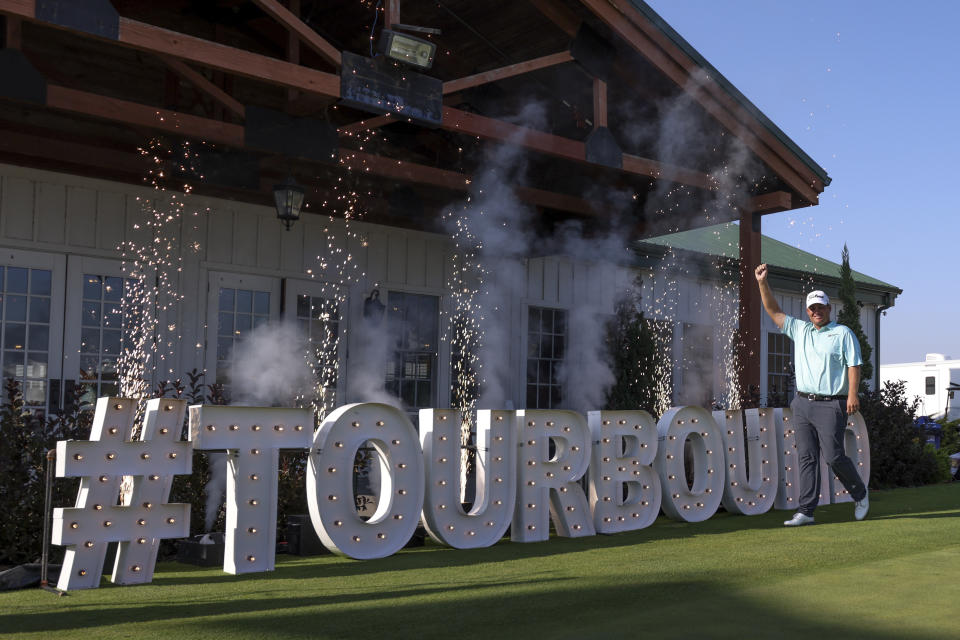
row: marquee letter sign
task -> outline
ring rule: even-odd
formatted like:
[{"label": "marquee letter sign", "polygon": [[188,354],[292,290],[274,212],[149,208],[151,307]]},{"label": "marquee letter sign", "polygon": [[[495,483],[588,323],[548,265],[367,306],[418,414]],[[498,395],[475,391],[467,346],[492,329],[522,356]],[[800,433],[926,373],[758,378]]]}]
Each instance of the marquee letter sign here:
[{"label": "marquee letter sign", "polygon": [[500,540],[511,523],[516,493],[516,429],[514,412],[483,410],[477,412],[476,492],[472,510],[465,514],[460,501],[460,433],[462,416],[458,411],[447,409],[421,409],[420,414],[420,437],[428,480],[425,487],[423,517],[425,529],[437,541],[456,548],[481,548],[490,546]]},{"label": "marquee letter sign", "polygon": [[[317,431],[309,458],[307,478],[307,497],[311,520],[322,542],[333,552],[358,559],[369,559],[389,556],[405,546],[415,531],[419,520],[424,494],[424,469],[421,449],[413,425],[402,411],[386,404],[366,403],[346,405],[331,412]],[[355,506],[353,484],[353,466],[357,451],[368,441],[374,446],[380,466],[381,487],[376,512],[366,521],[361,519]]]},{"label": "marquee letter sign", "polygon": [[[155,399],[148,402],[139,441],[128,441],[137,405],[134,400],[104,397],[97,400],[90,441],[61,441],[57,443],[56,477],[81,477],[76,507],[53,509],[52,544],[68,545],[57,586],[62,590],[99,587],[108,542],[120,542],[111,580],[118,584],[149,583],[152,579],[160,539],[184,537],[189,534],[190,505],[186,504],[166,504],[174,474],[190,474],[192,466],[190,444],[180,440],[185,404],[182,400]],[[122,476],[133,476],[133,485],[128,505],[117,506]]]},{"label": "marquee letter sign", "polygon": [[[726,480],[722,501],[726,511],[748,515],[764,514],[773,506],[776,497],[779,476],[776,456],[776,431],[772,409],[753,409],[744,411],[714,411],[713,415],[723,437],[726,461]],[[742,421],[745,415],[746,421],[745,430]]]},{"label": "marquee letter sign", "polygon": [[[519,542],[546,541],[549,537],[549,522],[551,515],[558,535],[569,537],[595,535],[590,509],[583,490],[577,481],[586,473],[590,458],[590,435],[585,419],[580,413],[562,410],[529,410],[516,412],[519,449],[517,464],[517,498],[510,539]],[[555,449],[551,456],[550,450],[551,440]]]},{"label": "marquee letter sign", "polygon": [[[710,414],[700,407],[671,408],[661,418],[658,424],[659,442],[656,460],[656,467],[660,476],[663,495],[662,506],[664,513],[673,519],[689,522],[699,522],[707,519],[715,513],[722,499],[724,478],[724,462],[723,441],[718,428]],[[693,485],[688,485],[684,458],[685,444],[688,439],[691,445]]]},{"label": "marquee letter sign", "polygon": [[[591,411],[587,415],[565,410],[481,410],[477,412],[476,494],[468,512],[461,502],[461,413],[448,409],[421,409],[419,435],[405,413],[386,404],[364,403],[338,407],[313,433],[313,412],[303,409],[204,405],[189,407],[191,443],[180,441],[185,405],[180,400],[156,399],[148,402],[139,441],[127,441],[137,409],[134,400],[102,397],[97,403],[90,442],[58,442],[56,475],[82,478],[76,507],[54,509],[52,543],[68,546],[58,585],[63,590],[98,587],[109,541],[120,542],[112,578],[117,585],[151,582],[160,538],[185,537],[189,532],[189,504],[167,504],[173,475],[191,473],[192,449],[228,451],[226,550],[223,569],[232,574],[273,570],[275,559],[279,449],[309,449],[305,489],[311,521],[324,546],[336,553],[356,559],[384,558],[405,547],[422,518],[428,533],[437,541],[456,548],[481,548],[498,543],[509,525],[513,542],[548,541],[551,518],[558,535],[572,537],[637,530],[651,525],[661,511],[677,521],[700,522],[712,516],[722,501],[728,511],[748,515],[798,507],[798,458],[790,408],[708,412],[700,407],[672,407],[656,423],[646,411]],[[355,462],[359,450],[372,444],[381,478],[376,511],[366,520],[358,512],[354,487]],[[870,472],[869,440],[861,415],[848,417],[844,448],[868,483]],[[851,500],[821,457],[821,504]],[[121,494],[121,478],[133,477],[131,489]],[[579,483],[589,468],[589,497]]]},{"label": "marquee letter sign", "polygon": [[313,412],[307,409],[199,405],[190,407],[190,435],[195,448],[201,450],[226,450],[228,455],[226,498],[226,523],[224,557],[224,571],[233,574],[274,570],[275,563],[276,533],[276,500],[278,484],[279,449],[308,448],[313,435]]},{"label": "marquee letter sign", "polygon": [[592,462],[590,472],[590,501],[593,507],[594,525],[598,533],[609,534],[645,528],[654,522],[660,511],[661,497],[660,479],[652,465],[656,457],[658,440],[655,421],[647,411],[596,411],[587,413],[593,440]]}]

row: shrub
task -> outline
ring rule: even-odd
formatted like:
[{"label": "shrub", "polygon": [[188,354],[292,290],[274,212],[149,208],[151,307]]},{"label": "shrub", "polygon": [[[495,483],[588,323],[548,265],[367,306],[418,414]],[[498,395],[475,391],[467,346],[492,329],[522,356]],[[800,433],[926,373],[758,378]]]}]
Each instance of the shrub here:
[{"label": "shrub", "polygon": [[[607,329],[607,344],[612,357],[612,367],[616,380],[607,392],[605,408],[611,410],[644,409],[656,417],[661,413],[660,408],[663,385],[658,379],[658,372],[670,370],[668,363],[669,354],[658,344],[658,332],[663,331],[656,323],[645,317],[641,309],[639,296],[632,292],[618,301],[614,315]],[[633,291],[641,290],[641,283],[638,277]]]},{"label": "shrub", "polygon": [[940,476],[937,458],[933,451],[925,448],[925,437],[913,426],[919,404],[919,399],[907,400],[904,381],[888,382],[878,391],[869,391],[861,394],[861,413],[867,425],[871,452],[871,476],[870,485],[877,488],[888,488],[900,486],[916,486],[938,481]]},{"label": "shrub", "polygon": [[[4,402],[0,410],[0,512],[0,564],[18,564],[37,560],[41,557],[45,493],[45,477],[46,454],[60,440],[89,438],[91,412],[81,411],[79,395],[83,387],[76,387],[77,396],[69,403],[66,411],[49,416],[31,414],[24,411],[21,385],[16,379],[6,378],[4,385]],[[79,479],[60,479],[53,483],[52,502],[54,506],[72,505],[76,498]],[[51,560],[57,562],[63,553],[62,547],[51,547]]]},{"label": "shrub", "polygon": [[940,448],[936,451],[936,455],[940,468],[943,481],[952,480],[950,455],[960,452],[960,420],[956,420],[950,421],[942,420],[938,423],[941,425],[941,437]]}]

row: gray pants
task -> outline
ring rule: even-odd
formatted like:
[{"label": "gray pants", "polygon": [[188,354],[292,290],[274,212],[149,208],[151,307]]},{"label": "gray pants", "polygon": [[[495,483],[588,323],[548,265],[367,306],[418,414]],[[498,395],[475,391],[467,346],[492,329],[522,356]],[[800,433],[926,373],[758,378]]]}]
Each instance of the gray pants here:
[{"label": "gray pants", "polygon": [[847,416],[845,399],[813,400],[796,396],[791,404],[794,415],[794,426],[799,458],[799,512],[812,517],[819,500],[821,480],[819,470],[819,459],[821,448],[829,466],[855,500],[861,500],[866,494],[866,489],[852,460],[844,453],[844,441]]}]

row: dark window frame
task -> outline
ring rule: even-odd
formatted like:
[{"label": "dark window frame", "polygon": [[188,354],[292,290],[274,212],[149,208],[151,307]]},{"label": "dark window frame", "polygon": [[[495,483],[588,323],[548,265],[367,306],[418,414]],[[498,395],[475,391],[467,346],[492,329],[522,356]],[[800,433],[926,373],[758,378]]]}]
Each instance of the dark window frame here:
[{"label": "dark window frame", "polygon": [[563,390],[557,374],[566,354],[567,343],[568,313],[566,309],[529,305],[528,309],[526,373],[525,382],[525,407],[529,409],[547,409],[561,407],[563,400]]}]

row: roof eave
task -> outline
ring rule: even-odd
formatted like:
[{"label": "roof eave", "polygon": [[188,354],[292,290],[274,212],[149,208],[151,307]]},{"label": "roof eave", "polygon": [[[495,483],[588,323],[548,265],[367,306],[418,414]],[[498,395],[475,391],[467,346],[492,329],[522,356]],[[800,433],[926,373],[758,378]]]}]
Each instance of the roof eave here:
[{"label": "roof eave", "polygon": [[822,181],[824,186],[828,186],[832,181],[825,169],[816,162],[723,75],[646,3],[642,0],[628,0],[639,11],[670,40],[697,64],[708,72],[711,78],[726,92],[739,103],[788,149],[800,159]]}]

